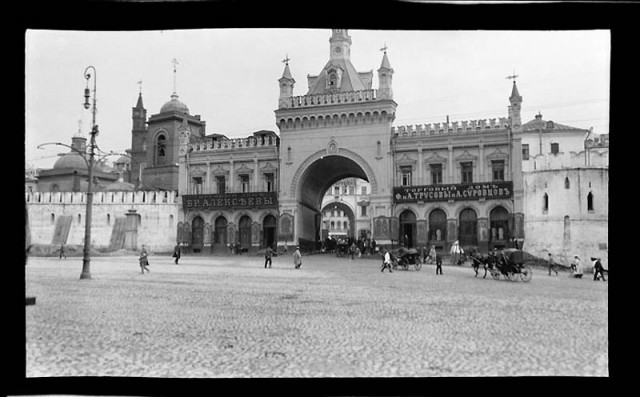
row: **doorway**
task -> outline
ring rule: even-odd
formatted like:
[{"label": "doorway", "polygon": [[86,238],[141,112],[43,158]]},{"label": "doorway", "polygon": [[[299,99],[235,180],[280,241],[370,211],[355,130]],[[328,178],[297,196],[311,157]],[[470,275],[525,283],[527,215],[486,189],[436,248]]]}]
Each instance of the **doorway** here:
[{"label": "doorway", "polygon": [[274,249],[276,248],[276,218],[272,215],[267,215],[263,221],[263,248],[270,247]]},{"label": "doorway", "polygon": [[202,251],[204,241],[203,236],[204,238],[204,221],[200,216],[193,218],[192,227],[192,248],[194,253],[198,253]]},{"label": "doorway", "polygon": [[414,248],[417,234],[417,229],[416,216],[413,212],[409,210],[405,210],[400,214],[399,221],[400,225],[399,230],[400,234],[399,237],[399,241],[400,245],[409,248]]}]

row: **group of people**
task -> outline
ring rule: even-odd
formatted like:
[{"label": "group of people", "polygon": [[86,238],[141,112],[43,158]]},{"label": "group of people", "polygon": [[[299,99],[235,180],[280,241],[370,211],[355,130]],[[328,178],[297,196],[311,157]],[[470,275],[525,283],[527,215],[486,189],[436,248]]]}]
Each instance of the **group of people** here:
[{"label": "group of people", "polygon": [[328,236],[323,243],[322,248],[323,252],[328,252],[332,253],[334,252],[338,255],[346,255],[353,259],[357,254],[359,258],[363,255],[374,255],[377,251],[377,245],[376,240],[362,237],[358,239],[342,237],[336,238],[332,236]]},{"label": "group of people", "polygon": [[[603,281],[607,281],[604,274],[606,270],[605,270],[600,258],[595,257],[591,257],[592,267],[594,276],[593,277],[593,281],[599,281],[601,278]],[[573,260],[570,265],[571,272],[570,276],[576,278],[582,278],[584,273],[584,268],[581,260],[578,255],[574,255]],[[548,253],[548,257],[547,261],[548,265],[548,274],[550,277],[553,271],[558,276],[558,272],[556,269],[556,265],[554,261],[551,253]]]},{"label": "group of people", "polygon": [[[295,250],[293,254],[293,263],[295,269],[300,269],[302,262],[302,257],[299,246],[296,246]],[[265,259],[264,268],[272,268],[272,259],[274,252],[272,248],[268,246],[265,251]]]}]

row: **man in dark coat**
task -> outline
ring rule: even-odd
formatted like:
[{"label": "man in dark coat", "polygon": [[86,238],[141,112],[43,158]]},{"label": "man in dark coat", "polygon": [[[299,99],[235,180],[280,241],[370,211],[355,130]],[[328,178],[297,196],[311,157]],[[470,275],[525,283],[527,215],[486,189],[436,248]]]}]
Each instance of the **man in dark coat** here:
[{"label": "man in dark coat", "polygon": [[264,268],[267,268],[267,262],[270,269],[272,264],[272,259],[273,251],[270,246],[267,246],[265,253],[265,261]]},{"label": "man in dark coat", "polygon": [[175,258],[174,262],[177,266],[179,260],[181,256],[181,252],[180,245],[178,244],[174,247],[174,251],[173,256]]}]

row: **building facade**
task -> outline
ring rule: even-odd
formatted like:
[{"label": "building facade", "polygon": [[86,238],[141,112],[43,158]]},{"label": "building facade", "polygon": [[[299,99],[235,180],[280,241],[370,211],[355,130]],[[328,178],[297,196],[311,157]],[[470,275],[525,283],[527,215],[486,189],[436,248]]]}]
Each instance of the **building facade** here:
[{"label": "building facade", "polygon": [[[516,240],[535,253],[545,248],[558,253],[579,249],[580,241],[592,241],[589,248],[606,246],[608,219],[608,137],[595,137],[588,131],[542,120],[542,116],[523,124],[521,118],[522,99],[514,79],[506,113],[487,120],[468,120],[394,127],[397,105],[393,93],[393,69],[385,49],[377,72],[378,88],[373,88],[373,71],[358,72],[351,61],[351,38],[345,29],[332,29],[327,62],[316,75],[308,75],[306,95],[294,95],[295,83],[287,60],[279,84],[279,98],[274,120],[280,131],[257,131],[232,140],[221,134],[205,135],[205,122],[197,115],[193,116],[174,91],[169,102],[147,120],[141,93],[132,112],[132,143],[129,181],[139,190],[153,189],[146,194],[168,194],[168,200],[150,202],[138,192],[122,193],[122,208],[114,210],[116,203],[93,200],[103,218],[135,219],[135,214],[142,214],[142,224],[156,228],[142,232],[154,237],[145,244],[165,249],[181,242],[187,251],[205,254],[227,252],[232,244],[253,252],[268,246],[299,244],[308,249],[316,249],[328,234],[373,238],[379,245],[416,247],[433,246],[446,253],[456,239],[464,247],[477,247],[483,251],[511,246]],[[49,218],[30,221],[38,230],[32,234],[35,241],[63,241],[65,226],[58,226],[59,217],[77,214],[55,196],[37,200],[28,195],[30,207],[38,205]],[[115,234],[113,223],[100,226],[109,237]],[[545,193],[548,197],[547,210],[540,208]],[[597,224],[598,235],[586,235]],[[130,232],[136,222],[128,221]]]},{"label": "building facade", "polygon": [[543,120],[540,114],[535,119],[525,124],[523,142],[528,142],[529,148],[523,146],[523,180],[525,192],[525,212],[527,220],[525,224],[526,239],[524,249],[537,256],[546,257],[550,252],[558,263],[562,263],[568,266],[574,255],[578,255],[586,263],[592,257],[600,257],[607,268],[608,262],[608,234],[609,142],[608,135],[595,135],[590,131]]}]

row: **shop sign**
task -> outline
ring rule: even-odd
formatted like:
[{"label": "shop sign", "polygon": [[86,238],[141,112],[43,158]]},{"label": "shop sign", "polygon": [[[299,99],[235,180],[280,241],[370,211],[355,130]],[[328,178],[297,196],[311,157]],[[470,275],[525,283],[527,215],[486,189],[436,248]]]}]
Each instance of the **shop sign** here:
[{"label": "shop sign", "polygon": [[278,208],[277,192],[252,192],[250,193],[236,193],[214,194],[192,195],[182,195],[183,210],[208,210],[229,209]]},{"label": "shop sign", "polygon": [[505,199],[513,197],[513,181],[501,181],[499,182],[460,184],[432,185],[394,187],[393,195],[395,203],[426,202],[433,202],[454,200],[455,201],[489,199]]}]

